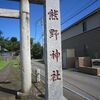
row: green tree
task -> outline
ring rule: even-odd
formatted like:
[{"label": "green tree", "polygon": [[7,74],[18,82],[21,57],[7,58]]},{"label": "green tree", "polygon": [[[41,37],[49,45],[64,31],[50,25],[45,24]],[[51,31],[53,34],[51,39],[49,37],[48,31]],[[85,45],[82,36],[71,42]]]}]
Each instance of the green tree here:
[{"label": "green tree", "polygon": [[31,47],[34,43],[34,39],[32,38],[30,38],[30,41]]},{"label": "green tree", "polygon": [[20,44],[16,37],[12,37],[11,39],[7,41],[5,48],[10,51],[15,52],[16,55],[20,54],[19,53],[20,48]]},{"label": "green tree", "polygon": [[0,39],[2,37],[3,33],[0,29]]},{"label": "green tree", "polygon": [[12,42],[17,42],[17,38],[15,37],[13,37],[9,40]]},{"label": "green tree", "polygon": [[43,48],[40,43],[35,43],[32,47],[31,53],[32,57],[33,58],[37,59],[41,59],[43,55]]},{"label": "green tree", "polygon": [[20,45],[20,44],[16,37],[12,37],[9,39],[10,38],[5,38],[3,37],[3,33],[4,32],[0,31],[0,41],[1,51],[3,51],[3,49],[7,49],[9,51],[15,52],[15,54],[18,54],[19,53]]},{"label": "green tree", "polygon": [[0,42],[1,50],[2,52],[5,44],[4,43],[4,41],[3,32],[0,30]]}]

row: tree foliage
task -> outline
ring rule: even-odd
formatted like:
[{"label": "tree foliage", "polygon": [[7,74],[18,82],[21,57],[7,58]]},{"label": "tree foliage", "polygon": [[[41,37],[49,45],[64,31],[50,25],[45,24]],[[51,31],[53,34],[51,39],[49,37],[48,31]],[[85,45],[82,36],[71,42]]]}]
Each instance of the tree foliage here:
[{"label": "tree foliage", "polygon": [[[3,33],[4,32],[0,31],[0,45],[2,49],[3,52],[3,49],[6,49],[11,52],[15,52],[16,55],[18,55],[20,51],[20,43],[17,39],[16,37],[6,38],[3,37]],[[42,58],[43,54],[43,48],[40,43],[34,43],[33,40],[35,39],[31,38],[30,40],[31,50],[31,57],[34,58],[38,59]]]},{"label": "tree foliage", "polygon": [[12,37],[11,39],[7,41],[5,48],[10,51],[16,52],[19,51],[20,47],[19,41],[18,41],[16,37]]},{"label": "tree foliage", "polygon": [[17,55],[20,48],[20,46],[19,42],[16,37],[12,37],[9,39],[10,38],[5,38],[3,37],[3,33],[4,32],[0,31],[0,41],[1,51],[5,51],[3,50],[6,49],[11,52],[15,52],[15,55],[17,51]]},{"label": "tree foliage", "polygon": [[33,45],[31,51],[32,58],[38,59],[42,58],[43,54],[43,48],[40,43],[36,43],[34,44]]}]

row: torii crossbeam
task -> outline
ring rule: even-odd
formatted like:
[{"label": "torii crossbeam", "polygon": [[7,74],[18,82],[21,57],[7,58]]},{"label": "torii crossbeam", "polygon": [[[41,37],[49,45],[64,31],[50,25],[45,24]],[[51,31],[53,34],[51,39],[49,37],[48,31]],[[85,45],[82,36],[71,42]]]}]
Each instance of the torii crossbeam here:
[{"label": "torii crossbeam", "polygon": [[[31,4],[32,3],[39,4],[43,4],[45,0],[29,0]],[[22,1],[20,0],[7,0],[10,1]]]}]

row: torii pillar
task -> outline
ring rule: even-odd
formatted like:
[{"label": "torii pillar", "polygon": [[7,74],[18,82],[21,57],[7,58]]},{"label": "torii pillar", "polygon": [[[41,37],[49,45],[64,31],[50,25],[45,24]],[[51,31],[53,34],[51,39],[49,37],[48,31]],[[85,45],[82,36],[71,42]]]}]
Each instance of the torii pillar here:
[{"label": "torii pillar", "polygon": [[[15,17],[19,17],[20,15],[20,50],[21,58],[20,56],[21,60],[21,74],[22,78],[21,76],[22,82],[21,81],[22,87],[22,92],[27,94],[30,90],[32,85],[31,68],[31,62],[30,47],[30,18],[29,14],[30,16],[29,6],[29,2],[34,3],[41,4],[44,2],[41,0],[7,0],[10,1],[19,1],[20,3],[20,13],[19,15],[16,10],[16,13],[15,10],[13,15],[9,14],[10,16]],[[12,12],[14,11],[9,11]]]},{"label": "torii pillar", "polygon": [[21,46],[20,44],[21,56],[21,64],[22,70],[21,68],[22,80],[22,92],[25,93],[29,92],[31,88],[32,85],[31,80],[32,79],[31,76],[31,60],[30,56],[31,58],[30,53],[30,23],[28,22],[30,22],[29,18],[30,20],[29,13],[30,15],[29,10],[29,0],[20,0],[20,4],[21,2],[20,7],[20,29],[21,33],[20,38],[21,43],[20,41]]},{"label": "torii pillar", "polygon": [[20,53],[21,55],[21,63],[22,69],[21,67],[22,71],[21,69],[22,75],[22,92],[24,93],[28,93],[30,90],[32,85],[31,82],[31,66],[30,51],[30,29],[29,25],[30,27],[29,22],[29,0],[20,0],[21,4],[20,5],[20,11],[16,10],[6,9],[0,9],[0,17],[9,18],[19,18],[20,20],[20,29],[21,33],[20,38],[21,36],[20,41],[20,47],[21,51],[20,49],[21,53]]}]

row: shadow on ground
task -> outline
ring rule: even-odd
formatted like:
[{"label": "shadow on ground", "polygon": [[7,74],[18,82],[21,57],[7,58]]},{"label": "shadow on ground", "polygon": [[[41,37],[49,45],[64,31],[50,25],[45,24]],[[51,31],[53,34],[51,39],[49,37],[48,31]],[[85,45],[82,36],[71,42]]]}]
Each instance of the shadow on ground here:
[{"label": "shadow on ground", "polygon": [[20,72],[20,68],[16,68],[11,66],[8,66],[4,68],[5,69],[0,70],[0,100],[44,100],[44,94],[43,96],[44,87],[42,83],[41,82],[33,84],[30,92],[29,96],[26,97],[28,98],[23,98],[22,96],[22,98],[17,96],[17,92],[21,92],[21,80],[20,75],[21,77]]}]

